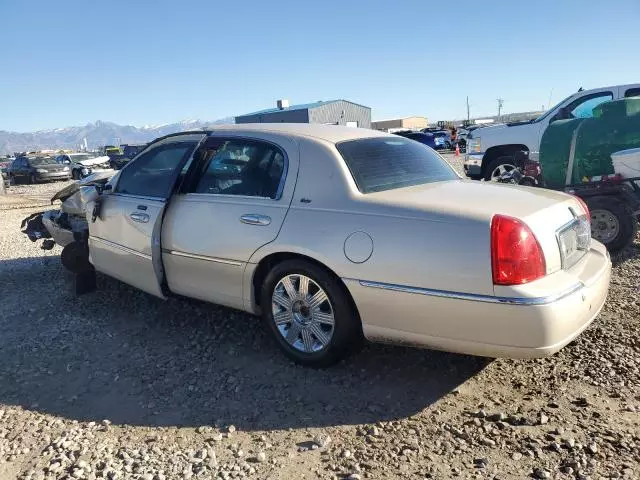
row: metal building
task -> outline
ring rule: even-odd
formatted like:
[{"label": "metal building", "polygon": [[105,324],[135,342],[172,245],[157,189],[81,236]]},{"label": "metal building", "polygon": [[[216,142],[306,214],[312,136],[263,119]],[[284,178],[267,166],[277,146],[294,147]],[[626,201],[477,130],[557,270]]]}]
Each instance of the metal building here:
[{"label": "metal building", "polygon": [[288,100],[278,100],[276,108],[268,109],[235,117],[235,124],[258,123],[312,123],[342,125],[363,128],[371,128],[371,108],[344,100],[321,101],[313,103],[290,106]]},{"label": "metal building", "polygon": [[428,119],[425,117],[412,116],[414,117],[409,117],[394,119],[376,121],[372,122],[372,129],[381,131],[390,132],[401,130],[419,130],[428,127]]}]

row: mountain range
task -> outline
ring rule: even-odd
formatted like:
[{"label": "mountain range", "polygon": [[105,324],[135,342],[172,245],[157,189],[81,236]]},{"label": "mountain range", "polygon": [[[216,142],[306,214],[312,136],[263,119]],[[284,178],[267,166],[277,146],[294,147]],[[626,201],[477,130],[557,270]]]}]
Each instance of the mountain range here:
[{"label": "mountain range", "polygon": [[112,144],[145,143],[161,136],[182,131],[197,130],[220,124],[234,124],[234,117],[228,117],[214,121],[188,120],[164,125],[136,127],[129,125],[121,125],[100,120],[86,125],[23,133],[4,131],[0,130],[0,154],[47,149],[77,149],[83,144],[85,138],[89,148]]}]

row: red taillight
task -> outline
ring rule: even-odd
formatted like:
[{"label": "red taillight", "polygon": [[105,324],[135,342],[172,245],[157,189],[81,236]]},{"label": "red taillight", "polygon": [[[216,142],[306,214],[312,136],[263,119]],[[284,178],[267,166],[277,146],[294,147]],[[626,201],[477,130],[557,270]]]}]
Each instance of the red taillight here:
[{"label": "red taillight", "polygon": [[577,196],[575,196],[575,197],[581,205],[587,220],[590,224],[591,217],[589,208],[585,201],[581,198]]},{"label": "red taillight", "polygon": [[546,272],[545,259],[541,248],[533,233],[526,224],[517,219],[501,215],[495,215],[492,220],[491,227],[491,246],[493,283],[497,285],[516,285],[528,283],[544,276]]}]

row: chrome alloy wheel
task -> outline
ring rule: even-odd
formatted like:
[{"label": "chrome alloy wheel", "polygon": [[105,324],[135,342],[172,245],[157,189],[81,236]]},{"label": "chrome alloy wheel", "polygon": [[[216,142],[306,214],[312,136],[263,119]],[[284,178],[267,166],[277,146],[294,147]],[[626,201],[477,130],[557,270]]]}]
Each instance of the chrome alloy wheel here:
[{"label": "chrome alloy wheel", "polygon": [[286,341],[297,350],[306,353],[314,353],[326,348],[330,343],[334,330],[334,310],[326,293],[317,283],[307,276],[296,274],[290,274],[281,279],[275,286],[272,296],[272,310],[273,320],[279,332]]},{"label": "chrome alloy wheel", "polygon": [[505,173],[509,172],[515,169],[516,168],[514,165],[510,164],[501,164],[494,169],[491,174],[491,181],[498,181],[501,176]]},{"label": "chrome alloy wheel", "polygon": [[619,221],[613,213],[608,210],[598,209],[591,211],[591,234],[593,238],[605,244],[609,243],[618,236],[620,229]]}]

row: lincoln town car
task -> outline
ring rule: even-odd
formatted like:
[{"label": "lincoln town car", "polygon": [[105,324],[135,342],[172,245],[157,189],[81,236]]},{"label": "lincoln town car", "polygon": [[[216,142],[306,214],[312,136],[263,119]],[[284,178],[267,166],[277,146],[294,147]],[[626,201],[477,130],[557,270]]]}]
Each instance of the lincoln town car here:
[{"label": "lincoln town car", "polygon": [[494,357],[539,357],[552,354],[573,340],[597,317],[608,292],[611,264],[607,250],[590,236],[589,211],[581,199],[556,191],[463,180],[435,150],[410,139],[366,129],[310,124],[225,125],[213,130],[172,134],[152,142],[105,185],[81,187],[87,231],[65,248],[85,249],[91,268],[161,298],[179,294],[260,315],[278,345],[293,361],[312,366],[326,366],[343,358],[365,339]]}]

